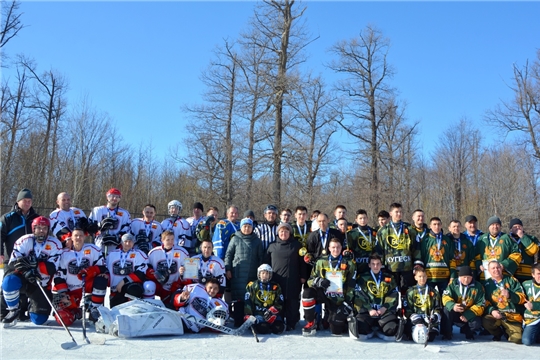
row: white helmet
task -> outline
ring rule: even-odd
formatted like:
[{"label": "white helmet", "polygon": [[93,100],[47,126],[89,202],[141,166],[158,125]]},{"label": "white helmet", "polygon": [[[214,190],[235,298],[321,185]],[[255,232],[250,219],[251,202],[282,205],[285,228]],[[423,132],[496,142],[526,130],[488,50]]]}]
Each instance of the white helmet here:
[{"label": "white helmet", "polygon": [[180,201],[176,200],[173,200],[168,203],[168,209],[169,211],[171,207],[175,207],[178,209],[178,213],[179,215],[183,208],[183,207]]},{"label": "white helmet", "polygon": [[263,264],[259,266],[257,270],[257,276],[259,281],[263,281],[260,276],[260,272],[262,271],[266,271],[269,272],[269,278],[265,281],[268,282],[270,281],[272,277],[273,271],[271,266],[267,264]]},{"label": "white helmet", "polygon": [[210,322],[217,325],[223,326],[225,323],[228,317],[227,311],[225,307],[221,305],[218,305],[210,310],[207,314],[206,319]]},{"label": "white helmet", "polygon": [[145,281],[143,284],[144,292],[143,297],[146,299],[151,298],[149,299],[153,299],[155,298],[156,286],[155,282],[151,281]]},{"label": "white helmet", "polygon": [[425,343],[428,336],[428,330],[426,326],[422,325],[415,325],[412,330],[412,337],[414,342],[416,343],[423,344]]}]

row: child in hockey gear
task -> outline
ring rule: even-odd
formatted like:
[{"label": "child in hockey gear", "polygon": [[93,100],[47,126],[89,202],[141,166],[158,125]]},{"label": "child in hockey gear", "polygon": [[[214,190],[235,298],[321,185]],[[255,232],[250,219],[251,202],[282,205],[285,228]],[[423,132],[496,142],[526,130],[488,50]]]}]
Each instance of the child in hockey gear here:
[{"label": "child in hockey gear", "polygon": [[271,281],[273,271],[271,266],[267,264],[263,264],[257,269],[258,276],[258,280],[250,283],[246,286],[246,290],[244,306],[245,322],[252,315],[256,317],[257,321],[253,326],[256,332],[262,334],[274,333],[275,334],[280,334],[284,331],[285,327],[281,314],[283,307],[284,299],[282,294],[280,285]]},{"label": "child in hockey gear", "polygon": [[107,257],[106,261],[110,279],[110,287],[111,291],[110,298],[110,308],[128,301],[129,299],[125,297],[126,293],[141,299],[144,293],[143,284],[146,279],[146,273],[148,266],[148,258],[143,252],[137,249],[133,249],[134,245],[134,238],[132,234],[127,233],[122,236],[122,248],[112,251]]},{"label": "child in hockey gear", "polygon": [[[69,235],[72,241],[72,247],[64,249],[60,257],[58,266],[58,270],[54,279],[53,295],[53,304],[60,315],[66,326],[70,326],[75,319],[79,319],[85,315],[80,312],[79,304],[82,298],[83,290],[83,275],[85,287],[84,292],[89,294],[88,299],[83,299],[89,304],[86,308],[90,314],[90,320],[95,322],[99,316],[98,307],[103,304],[108,284],[108,277],[104,275],[107,271],[101,250],[93,244],[84,244],[85,240],[88,235],[80,226],[79,222],[75,228]],[[57,323],[61,324],[58,318]]]},{"label": "child in hockey gear", "polygon": [[153,281],[156,285],[156,293],[164,303],[169,303],[171,294],[181,287],[181,277],[184,271],[184,264],[188,256],[188,252],[184,248],[174,244],[175,240],[174,232],[170,230],[166,230],[162,235],[161,245],[152,249],[148,254],[148,269],[145,274],[148,280]]},{"label": "child in hockey gear", "polygon": [[50,280],[56,271],[59,257],[62,252],[62,245],[58,239],[49,235],[50,223],[48,218],[41,216],[32,220],[32,234],[24,235],[16,241],[2,282],[2,287],[9,312],[2,320],[6,327],[15,326],[19,313],[19,300],[21,290],[27,294],[29,301],[29,309],[30,319],[34,324],[41,325],[47,320],[51,310],[49,302],[36,284],[38,280],[46,290],[48,298],[52,297],[49,286]]},{"label": "child in hockey gear", "polygon": [[523,344],[528,346],[536,343],[540,343],[540,263],[535,263],[532,267],[532,280],[524,281],[523,286],[527,299],[524,305],[525,309],[524,316],[524,327],[522,335],[522,340]]},{"label": "child in hockey gear", "polygon": [[[215,278],[211,278],[206,281],[205,285],[199,284],[190,284],[179,290],[173,296],[173,306],[181,313],[192,315],[200,319],[204,319],[218,325],[224,325],[229,316],[227,304],[221,299],[216,297],[220,288],[220,284]],[[183,317],[184,328],[194,332],[198,332],[202,330],[203,326],[195,322]]]},{"label": "child in hockey gear", "polygon": [[357,284],[355,290],[355,300],[354,304],[358,313],[356,317],[358,338],[362,340],[370,338],[376,335],[387,341],[395,341],[395,336],[398,329],[398,319],[396,315],[398,294],[397,289],[397,285],[392,277],[384,274],[381,270],[382,266],[382,261],[379,254],[373,253],[370,257],[369,262],[370,272],[361,276],[357,280]]},{"label": "child in hockey gear", "polygon": [[448,320],[442,327],[443,340],[453,340],[452,327],[455,323],[458,327],[463,328],[467,339],[471,340],[474,339],[473,331],[479,329],[481,325],[480,318],[484,311],[485,304],[484,289],[480,283],[474,280],[471,268],[467,265],[463,265],[458,272],[458,278],[451,282],[443,293],[442,300],[444,308],[444,313]]},{"label": "child in hockey gear", "polygon": [[305,289],[302,296],[302,303],[307,324],[303,329],[303,335],[307,336],[316,334],[316,312],[315,308],[316,304],[324,304],[330,329],[333,335],[340,335],[348,331],[347,319],[349,312],[344,304],[347,303],[352,304],[356,270],[353,262],[343,258],[341,240],[337,238],[330,238],[328,247],[330,254],[322,257],[317,261],[308,281],[309,288]]},{"label": "child in hockey gear", "polygon": [[[410,288],[407,292],[407,298],[406,315],[409,319],[407,326],[407,331],[415,342],[424,344],[424,340],[432,342],[439,333],[439,326],[441,318],[440,309],[441,300],[439,292],[434,288],[427,284],[427,275],[425,269],[417,269],[415,272],[415,278],[417,285]],[[425,331],[429,328],[429,332]],[[425,336],[429,337],[426,340]]]},{"label": "child in hockey gear", "polygon": [[522,305],[526,302],[527,298],[520,283],[514,277],[503,274],[501,265],[497,260],[491,260],[488,265],[488,270],[491,278],[485,281],[484,285],[486,304],[485,314],[482,321],[483,327],[491,333],[494,341],[500,341],[503,334],[508,334],[508,341],[521,345],[523,316],[521,315],[522,309]]}]

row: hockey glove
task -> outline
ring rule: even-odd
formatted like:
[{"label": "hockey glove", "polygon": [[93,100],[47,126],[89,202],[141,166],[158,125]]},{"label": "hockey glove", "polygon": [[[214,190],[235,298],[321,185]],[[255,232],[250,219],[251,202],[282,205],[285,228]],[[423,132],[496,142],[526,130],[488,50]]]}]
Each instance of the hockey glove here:
[{"label": "hockey glove", "polygon": [[158,270],[154,272],[154,275],[156,279],[156,281],[162,285],[166,284],[167,283],[169,279],[169,275],[168,271],[165,270],[165,271]]},{"label": "hockey glove", "polygon": [[84,231],[88,231],[89,222],[87,218],[86,217],[82,217],[78,219],[77,220],[75,226],[76,229],[80,229]]},{"label": "hockey glove", "polygon": [[347,260],[352,260],[354,258],[354,254],[353,251],[349,250],[344,250],[343,253],[343,257]]},{"label": "hockey glove", "polygon": [[36,283],[37,280],[41,280],[42,278],[38,271],[34,268],[32,268],[24,272],[24,276],[27,281],[32,284]]},{"label": "hockey glove", "polygon": [[116,222],[114,218],[110,217],[107,217],[101,221],[100,227],[100,231],[104,231],[109,230],[114,228]]},{"label": "hockey glove", "polygon": [[273,306],[264,312],[264,320],[268,323],[272,324],[276,319],[279,314],[279,311]]},{"label": "hockey glove", "polygon": [[204,226],[208,228],[211,226],[212,222],[216,221],[214,216],[209,216],[206,221]]},{"label": "hockey glove", "polygon": [[100,271],[99,266],[95,265],[84,269],[81,269],[77,275],[78,279],[81,280],[83,279],[83,274],[86,278],[86,281],[92,279],[96,276],[100,274]]},{"label": "hockey glove", "polygon": [[150,246],[149,242],[145,241],[143,242],[139,242],[136,244],[137,248],[146,254],[150,251]]},{"label": "hockey glove", "polygon": [[430,323],[434,325],[439,323],[440,321],[440,314],[436,313],[433,313],[430,318],[429,321]]},{"label": "hockey glove", "polygon": [[14,266],[16,271],[23,274],[27,271],[31,269],[33,269],[37,267],[37,262],[35,257],[33,256],[25,256],[17,259]]},{"label": "hockey glove", "polygon": [[94,235],[98,232],[99,228],[98,223],[97,221],[90,221],[88,225],[86,230],[90,235]]},{"label": "hockey glove", "polygon": [[328,279],[319,277],[316,277],[313,282],[313,286],[325,290],[329,287],[331,283],[330,282]]},{"label": "hockey glove", "polygon": [[119,240],[117,235],[115,235],[107,234],[102,237],[102,243],[105,245],[114,245],[116,246],[120,244]]}]

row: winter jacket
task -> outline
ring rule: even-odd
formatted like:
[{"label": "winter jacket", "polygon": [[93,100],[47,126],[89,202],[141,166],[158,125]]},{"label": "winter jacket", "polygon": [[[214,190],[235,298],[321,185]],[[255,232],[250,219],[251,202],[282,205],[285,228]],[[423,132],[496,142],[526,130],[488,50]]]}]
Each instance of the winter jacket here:
[{"label": "winter jacket", "polygon": [[24,235],[32,233],[31,224],[33,220],[39,216],[32,207],[30,209],[27,215],[23,215],[21,210],[16,203],[10,212],[5,214],[0,217],[0,255],[4,255],[4,263],[8,262],[14,247],[15,242]]}]

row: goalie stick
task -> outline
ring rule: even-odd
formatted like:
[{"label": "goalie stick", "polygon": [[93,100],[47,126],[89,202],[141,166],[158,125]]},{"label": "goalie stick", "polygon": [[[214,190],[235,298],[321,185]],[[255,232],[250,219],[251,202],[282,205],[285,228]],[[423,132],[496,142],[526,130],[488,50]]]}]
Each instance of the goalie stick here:
[{"label": "goalie stick", "polygon": [[402,296],[401,292],[398,289],[398,310],[397,314],[399,318],[399,321],[398,330],[396,334],[395,340],[396,342],[400,342],[402,340],[404,333],[406,321],[405,312]]}]

